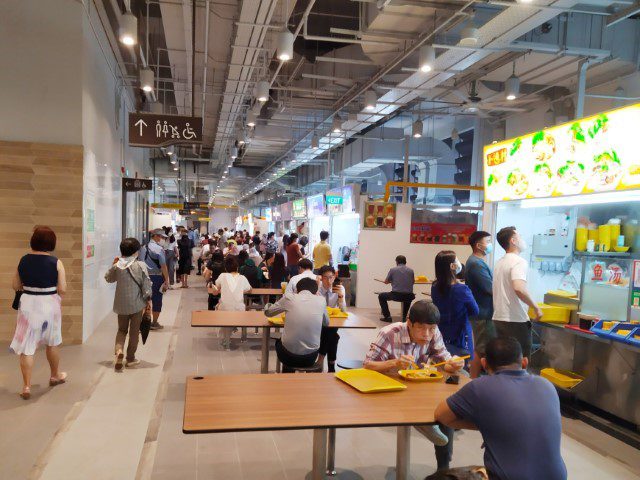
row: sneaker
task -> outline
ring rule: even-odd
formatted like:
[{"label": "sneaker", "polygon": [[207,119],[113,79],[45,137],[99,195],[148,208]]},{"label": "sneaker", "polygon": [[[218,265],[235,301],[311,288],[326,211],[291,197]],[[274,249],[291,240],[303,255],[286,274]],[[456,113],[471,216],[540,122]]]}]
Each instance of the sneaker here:
[{"label": "sneaker", "polygon": [[131,361],[126,361],[126,367],[128,368],[132,368],[137,366],[140,364],[140,360],[139,359],[135,359]]},{"label": "sneaker", "polygon": [[388,323],[391,323],[392,322],[392,318],[390,317],[382,317],[381,316],[380,321]]},{"label": "sneaker", "polygon": [[440,429],[437,425],[433,425],[429,426],[420,426],[419,430],[424,436],[436,446],[446,446],[449,442],[448,438]]},{"label": "sneaker", "polygon": [[150,328],[150,330],[159,330],[164,328],[164,326],[160,324],[158,323],[160,322],[152,322]]},{"label": "sneaker", "polygon": [[115,358],[114,367],[115,371],[121,371],[123,366],[124,355],[121,349],[116,354]]}]

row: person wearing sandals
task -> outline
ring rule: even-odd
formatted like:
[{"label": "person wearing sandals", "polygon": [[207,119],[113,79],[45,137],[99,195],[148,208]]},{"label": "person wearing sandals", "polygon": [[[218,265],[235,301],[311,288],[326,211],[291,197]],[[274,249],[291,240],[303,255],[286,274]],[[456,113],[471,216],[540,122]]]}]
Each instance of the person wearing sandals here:
[{"label": "person wearing sandals", "polygon": [[115,341],[115,361],[114,366],[116,371],[121,371],[123,367],[124,355],[124,344],[128,333],[129,337],[126,353],[126,368],[134,367],[140,363],[135,356],[139,340],[140,327],[144,310],[151,307],[152,286],[147,267],[145,263],[137,259],[141,245],[136,238],[125,238],[120,244],[121,257],[116,257],[112,265],[105,275],[105,280],[109,283],[116,283],[113,310],[118,316],[118,330]]},{"label": "person wearing sandals", "polygon": [[51,254],[56,247],[56,234],[50,227],[40,226],[35,228],[30,241],[31,252],[22,257],[15,272],[12,284],[14,290],[22,293],[19,302],[16,330],[9,349],[20,356],[20,363],[23,379],[23,388],[20,396],[27,401],[31,395],[31,378],[35,351],[40,344],[46,344],[46,354],[50,367],[50,375],[49,386],[55,386],[66,382],[67,374],[59,370],[59,346],[62,342],[61,329],[62,318],[61,309],[61,296],[65,293],[67,286],[64,267],[61,261]]}]

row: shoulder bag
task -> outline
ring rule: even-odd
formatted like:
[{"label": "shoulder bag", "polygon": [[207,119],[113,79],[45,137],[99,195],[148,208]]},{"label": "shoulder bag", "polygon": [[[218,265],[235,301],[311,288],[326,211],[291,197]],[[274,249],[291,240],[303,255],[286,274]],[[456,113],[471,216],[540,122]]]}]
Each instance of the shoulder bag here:
[{"label": "shoulder bag", "polygon": [[[152,320],[151,314],[148,307],[145,307],[143,314],[141,323],[140,328],[140,332],[143,344],[145,344],[150,331]],[[126,268],[128,272],[135,284],[139,287],[141,295],[144,301],[144,295],[142,285],[137,281],[129,268]]]}]

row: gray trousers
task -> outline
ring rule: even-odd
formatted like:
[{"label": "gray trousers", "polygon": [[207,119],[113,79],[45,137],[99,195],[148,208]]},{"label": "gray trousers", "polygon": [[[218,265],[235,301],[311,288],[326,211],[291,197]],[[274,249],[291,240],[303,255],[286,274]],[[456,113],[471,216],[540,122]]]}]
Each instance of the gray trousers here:
[{"label": "gray trousers", "polygon": [[142,317],[142,311],[128,315],[118,315],[118,330],[115,342],[115,351],[116,355],[119,350],[124,350],[124,345],[127,335],[129,335],[129,339],[126,352],[126,357],[127,361],[134,361],[139,340],[140,328]]},{"label": "gray trousers", "polygon": [[166,262],[169,277],[169,281],[170,285],[174,285],[175,281],[175,268],[176,258],[175,254],[173,250],[165,250]]}]

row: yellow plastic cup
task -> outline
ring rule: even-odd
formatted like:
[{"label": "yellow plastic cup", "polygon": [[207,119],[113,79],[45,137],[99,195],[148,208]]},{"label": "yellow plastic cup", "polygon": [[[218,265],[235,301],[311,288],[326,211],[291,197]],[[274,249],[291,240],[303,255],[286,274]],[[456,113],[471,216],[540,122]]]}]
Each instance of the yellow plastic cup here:
[{"label": "yellow plastic cup", "polygon": [[611,251],[611,225],[600,225],[598,228],[598,235],[599,239],[598,242],[602,247],[604,251]]},{"label": "yellow plastic cup", "polygon": [[588,231],[586,227],[577,227],[576,230],[576,242],[575,240],[576,247],[576,251],[582,252],[586,251],[586,247],[588,239]]},{"label": "yellow plastic cup", "polygon": [[594,243],[597,244],[599,243],[599,239],[598,230],[597,228],[589,228],[588,231],[588,240],[594,240]]},{"label": "yellow plastic cup", "polygon": [[288,282],[282,282],[281,285],[282,292],[284,295]]}]

